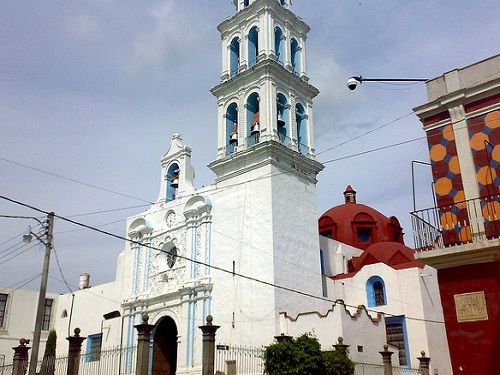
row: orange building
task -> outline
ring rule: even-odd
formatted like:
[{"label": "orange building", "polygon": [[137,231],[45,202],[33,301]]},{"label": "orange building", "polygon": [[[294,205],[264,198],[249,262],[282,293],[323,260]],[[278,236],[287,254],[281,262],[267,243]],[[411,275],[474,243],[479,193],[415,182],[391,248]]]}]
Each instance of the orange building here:
[{"label": "orange building", "polygon": [[439,284],[453,369],[455,374],[467,374],[482,375],[497,373],[500,364],[498,354],[499,328],[500,222],[499,186],[500,182],[500,63],[500,54],[463,68],[453,70],[427,82],[428,103],[413,109],[421,120],[427,133],[437,206],[412,213],[415,245],[418,259],[438,269]]}]

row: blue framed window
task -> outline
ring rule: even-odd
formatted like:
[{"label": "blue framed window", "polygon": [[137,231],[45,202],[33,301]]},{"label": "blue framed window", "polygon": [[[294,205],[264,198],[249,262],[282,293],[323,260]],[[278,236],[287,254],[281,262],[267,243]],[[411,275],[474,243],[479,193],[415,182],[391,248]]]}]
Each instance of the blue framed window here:
[{"label": "blue framed window", "polygon": [[386,333],[387,343],[398,348],[398,353],[399,365],[409,367],[411,366],[410,359],[407,332],[405,320],[405,315],[401,316],[385,317],[386,329]]},{"label": "blue framed window", "polygon": [[98,333],[100,334],[95,334],[87,336],[87,345],[85,358],[85,362],[90,362],[99,361],[100,359],[102,343],[102,333]]},{"label": "blue framed window", "polygon": [[384,280],[378,276],[372,276],[367,280],[366,287],[368,307],[382,306],[387,304],[386,292]]}]

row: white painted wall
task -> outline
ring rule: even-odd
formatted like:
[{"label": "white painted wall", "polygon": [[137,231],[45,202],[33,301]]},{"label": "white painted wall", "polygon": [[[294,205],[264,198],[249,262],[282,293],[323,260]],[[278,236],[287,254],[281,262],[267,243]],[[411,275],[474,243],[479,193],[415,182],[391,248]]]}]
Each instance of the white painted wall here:
[{"label": "white painted wall", "polygon": [[[3,327],[0,327],[0,354],[5,354],[5,364],[13,363],[12,362],[14,352],[12,348],[19,345],[19,340],[22,338],[32,340],[36,317],[36,313],[39,293],[31,290],[0,287],[0,293],[8,295],[6,315]],[[47,293],[47,298],[54,299],[50,329],[56,329],[57,334],[59,334],[55,325],[57,315],[58,301],[59,296],[52,293]],[[42,359],[45,348],[45,344],[49,331],[42,331],[39,358]],[[58,353],[63,353],[64,349],[58,348]]]},{"label": "white painted wall", "polygon": [[368,305],[366,289],[366,283],[369,278],[376,275],[384,279],[386,294],[386,306],[369,307],[369,309],[382,312],[389,316],[395,316],[404,315],[408,334],[408,343],[410,355],[410,367],[418,367],[418,358],[422,349],[432,358],[431,365],[433,369],[437,368],[440,374],[451,374],[450,360],[444,324],[435,322],[444,322],[437,281],[437,271],[426,265],[423,270],[417,267],[399,270],[382,263],[365,266],[351,278],[332,280],[328,283],[328,298],[341,298],[349,305]]},{"label": "white painted wall", "polygon": [[[376,314],[368,314],[365,309],[361,309],[352,315],[341,303],[336,303],[327,311],[321,314],[317,312],[306,312],[302,313],[297,316],[290,316],[286,314],[280,314],[280,324],[282,332],[288,335],[295,337],[299,336],[305,333],[311,333],[317,338],[321,345],[323,350],[333,350],[332,345],[336,344],[338,337],[343,337],[345,344],[350,346],[349,351],[351,359],[356,362],[371,363],[382,363],[382,358],[378,352],[382,350],[385,343],[385,324],[382,317],[377,317]],[[362,351],[358,351],[358,346],[362,346]]]}]

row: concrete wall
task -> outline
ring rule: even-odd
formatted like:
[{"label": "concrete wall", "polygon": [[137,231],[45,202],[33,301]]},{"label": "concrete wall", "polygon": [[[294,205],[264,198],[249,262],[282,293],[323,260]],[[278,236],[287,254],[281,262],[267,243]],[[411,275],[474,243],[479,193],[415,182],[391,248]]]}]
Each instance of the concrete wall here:
[{"label": "concrete wall", "polygon": [[366,287],[368,279],[373,276],[378,276],[384,280],[386,295],[386,305],[367,308],[372,312],[377,311],[385,313],[387,317],[394,316],[404,316],[407,331],[409,354],[409,367],[418,367],[418,358],[423,349],[432,359],[431,365],[433,369],[438,369],[440,374],[451,374],[451,370],[446,333],[443,322],[444,321],[437,282],[437,270],[427,266],[422,269],[415,267],[406,269],[396,270],[382,263],[378,263],[363,267],[360,271],[350,278],[331,280],[328,284],[328,298],[342,298],[347,305],[355,306],[362,305],[368,306]]},{"label": "concrete wall", "polygon": [[382,360],[379,351],[382,350],[385,343],[385,324],[383,319],[375,314],[368,314],[366,310],[361,308],[353,314],[347,310],[341,302],[333,304],[329,310],[324,313],[315,312],[304,312],[294,316],[290,316],[285,313],[280,314],[280,322],[281,330],[284,334],[296,337],[306,333],[310,333],[316,337],[322,346],[322,350],[333,350],[332,345],[336,344],[338,336],[342,336],[345,344],[350,345],[349,351],[350,357],[353,361],[358,362],[381,364]]},{"label": "concrete wall", "polygon": [[[0,293],[8,295],[6,315],[3,327],[0,327],[0,354],[5,354],[5,364],[12,363],[13,352],[12,348],[19,345],[19,340],[22,338],[32,340],[36,317],[36,313],[39,293],[34,291],[22,289],[16,289],[0,287]],[[47,297],[54,300],[50,325],[50,329],[56,329],[57,334],[61,335],[55,324],[57,316],[58,300],[59,296],[52,293],[47,293]],[[49,331],[42,331],[39,357],[42,358],[45,348],[45,344]],[[66,349],[58,347],[57,354],[63,354]]]}]

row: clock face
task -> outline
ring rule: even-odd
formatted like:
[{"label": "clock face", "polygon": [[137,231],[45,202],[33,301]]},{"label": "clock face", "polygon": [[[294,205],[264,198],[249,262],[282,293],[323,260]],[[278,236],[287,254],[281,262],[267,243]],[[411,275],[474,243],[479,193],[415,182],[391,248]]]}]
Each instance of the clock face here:
[{"label": "clock face", "polygon": [[172,212],[167,215],[166,220],[167,227],[171,228],[174,225],[175,221],[175,214],[176,213]]}]

